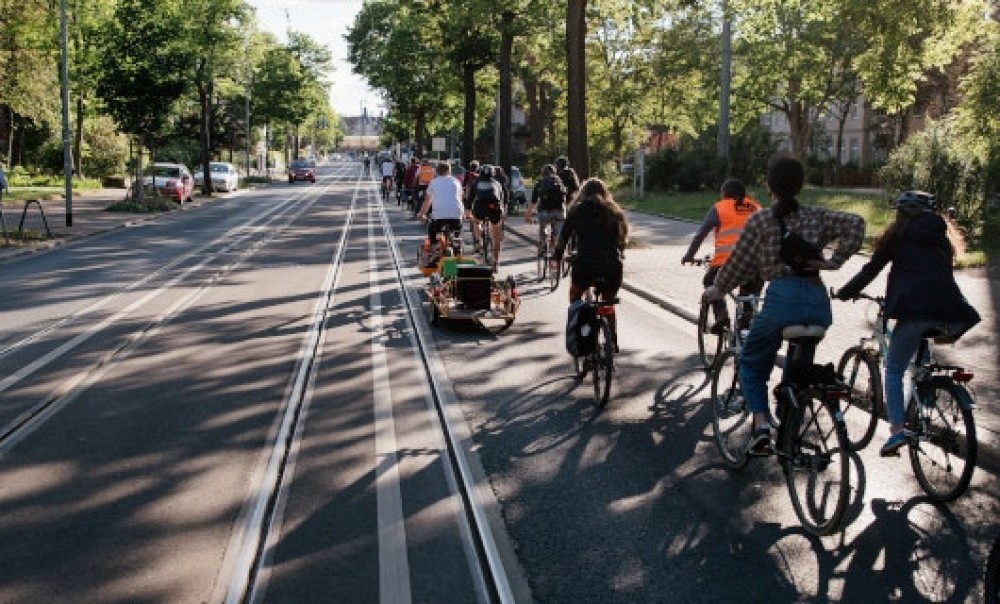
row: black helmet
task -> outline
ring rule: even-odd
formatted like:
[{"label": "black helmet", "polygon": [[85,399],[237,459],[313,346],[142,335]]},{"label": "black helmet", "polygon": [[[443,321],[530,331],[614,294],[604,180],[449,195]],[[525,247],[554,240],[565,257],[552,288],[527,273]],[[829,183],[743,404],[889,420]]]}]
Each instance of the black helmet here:
[{"label": "black helmet", "polygon": [[556,166],[560,170],[565,169],[569,164],[568,158],[565,156],[559,156],[555,161]]},{"label": "black helmet", "polygon": [[494,174],[494,170],[492,165],[486,164],[480,167],[479,174],[480,179],[489,179],[493,178]]},{"label": "black helmet", "polygon": [[915,214],[924,211],[932,211],[935,207],[935,195],[920,191],[904,191],[891,203],[891,207],[907,214]]},{"label": "black helmet", "polygon": [[542,169],[542,176],[554,176],[556,173],[556,169],[554,165],[550,164],[545,164]]}]

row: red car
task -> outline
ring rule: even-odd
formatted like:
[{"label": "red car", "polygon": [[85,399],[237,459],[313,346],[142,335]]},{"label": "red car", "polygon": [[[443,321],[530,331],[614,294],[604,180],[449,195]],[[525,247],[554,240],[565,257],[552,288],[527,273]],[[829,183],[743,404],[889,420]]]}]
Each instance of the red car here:
[{"label": "red car", "polygon": [[159,196],[171,198],[180,203],[193,200],[194,179],[188,169],[184,164],[166,163],[153,163],[145,169],[144,185],[148,187],[153,186]]},{"label": "red car", "polygon": [[315,169],[311,162],[304,160],[295,160],[290,163],[288,170],[288,182],[291,184],[297,181],[307,181],[311,183],[315,183]]}]

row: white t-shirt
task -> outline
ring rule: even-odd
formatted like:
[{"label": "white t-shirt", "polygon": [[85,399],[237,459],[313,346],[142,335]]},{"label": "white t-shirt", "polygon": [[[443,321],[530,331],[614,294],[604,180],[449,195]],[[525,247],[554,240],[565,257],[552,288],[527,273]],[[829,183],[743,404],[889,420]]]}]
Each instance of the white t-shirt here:
[{"label": "white t-shirt", "polygon": [[395,166],[394,162],[386,160],[382,162],[381,167],[381,172],[383,177],[389,177],[394,176],[395,170]]},{"label": "white t-shirt", "polygon": [[462,190],[461,185],[457,179],[451,176],[436,176],[428,186],[426,193],[431,199],[432,207],[431,213],[434,220],[451,219],[461,219],[464,214],[464,206],[462,202]]}]

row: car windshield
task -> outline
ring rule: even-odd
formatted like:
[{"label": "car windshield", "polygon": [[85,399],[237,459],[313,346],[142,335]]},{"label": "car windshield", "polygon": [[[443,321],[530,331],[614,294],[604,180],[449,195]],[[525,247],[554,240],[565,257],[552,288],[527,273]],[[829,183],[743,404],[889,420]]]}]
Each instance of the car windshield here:
[{"label": "car windshield", "polygon": [[518,168],[512,168],[512,173],[511,178],[512,186],[516,187],[522,185],[522,177],[520,172]]},{"label": "car windshield", "polygon": [[309,164],[305,161],[294,161],[289,165],[293,169],[299,169],[308,168]]},{"label": "car windshield", "polygon": [[229,172],[228,166],[225,164],[211,164],[209,169],[213,172],[221,173],[225,173]]},{"label": "car windshield", "polygon": [[180,171],[179,167],[169,166],[159,166],[155,165],[147,168],[146,173],[155,177],[172,177],[176,178],[180,176]]}]

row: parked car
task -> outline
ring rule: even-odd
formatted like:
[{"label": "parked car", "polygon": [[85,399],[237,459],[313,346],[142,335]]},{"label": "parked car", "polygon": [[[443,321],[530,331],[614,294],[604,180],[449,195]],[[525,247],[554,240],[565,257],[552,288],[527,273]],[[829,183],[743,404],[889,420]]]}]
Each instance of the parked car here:
[{"label": "parked car", "polygon": [[514,198],[517,204],[516,207],[519,209],[524,208],[528,202],[528,195],[523,177],[520,170],[516,165],[511,167],[510,183]]},{"label": "parked car", "polygon": [[297,181],[307,181],[311,183],[315,183],[315,168],[311,166],[307,160],[295,160],[290,163],[288,170],[288,182],[291,184]]},{"label": "parked car", "polygon": [[[225,162],[210,162],[210,176],[213,190],[229,192],[238,189],[239,185],[239,175],[237,169],[233,164]],[[201,187],[203,180],[203,169],[199,165],[194,176],[196,187]]]},{"label": "parked car", "polygon": [[153,187],[158,195],[170,198],[180,203],[193,200],[194,179],[189,169],[184,164],[158,162],[148,165],[144,171],[145,175],[143,180],[144,188]]}]

